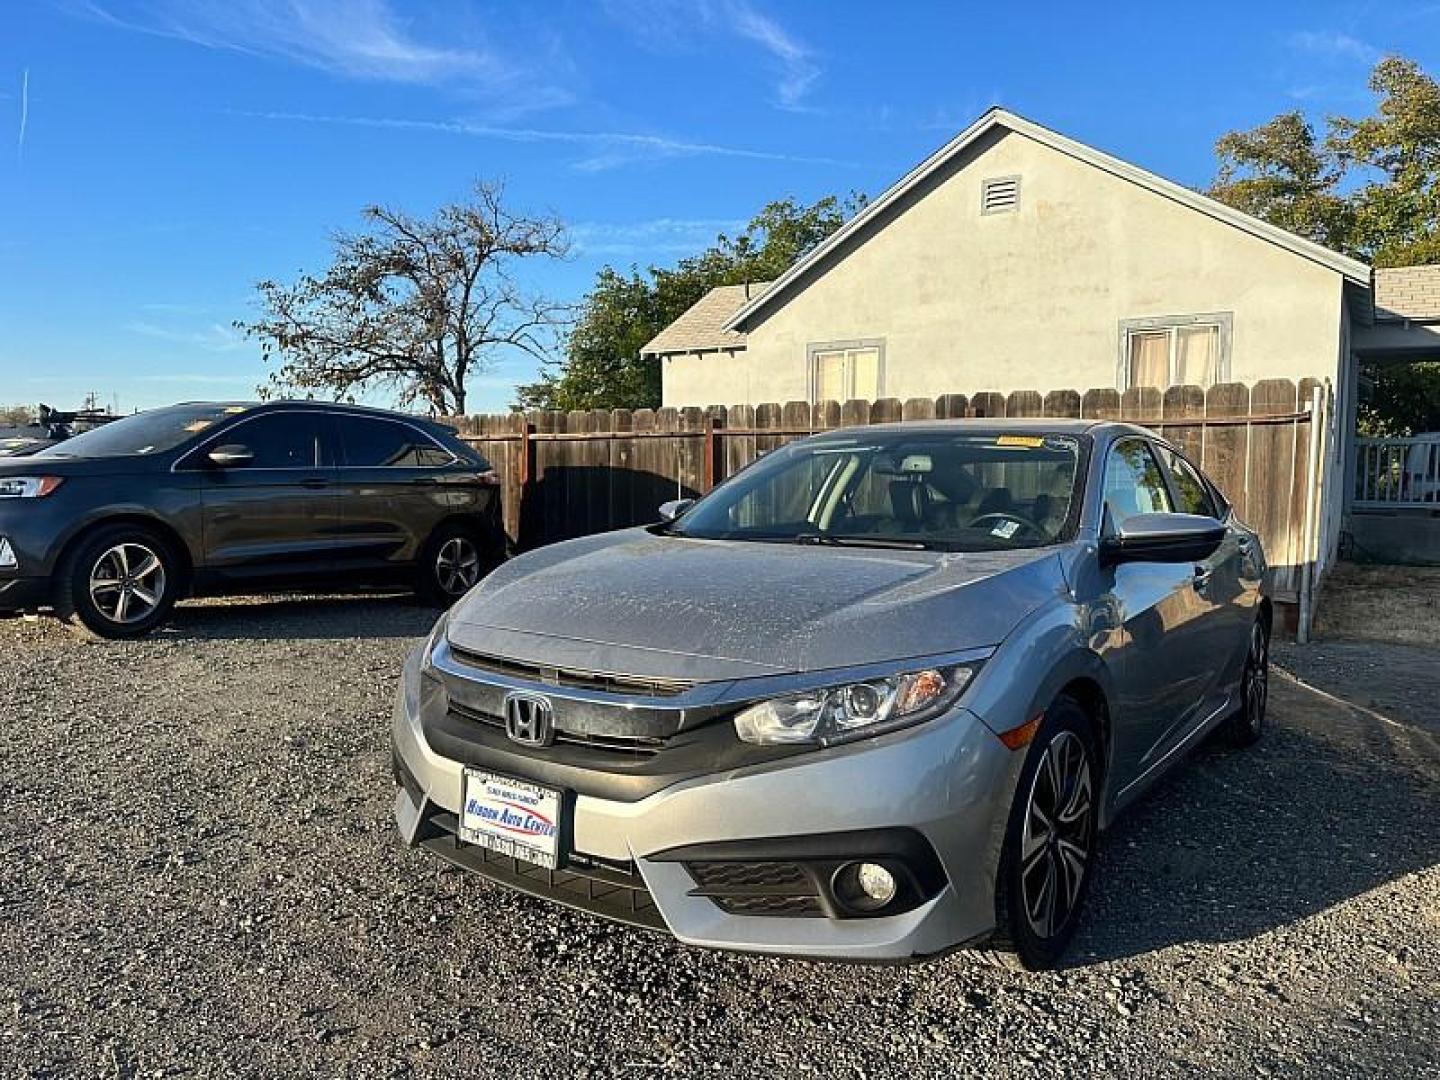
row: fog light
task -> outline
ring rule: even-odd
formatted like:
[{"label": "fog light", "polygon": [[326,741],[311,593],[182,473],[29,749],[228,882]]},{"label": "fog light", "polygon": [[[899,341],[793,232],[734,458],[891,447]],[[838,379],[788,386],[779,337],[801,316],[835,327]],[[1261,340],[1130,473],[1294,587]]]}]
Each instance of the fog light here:
[{"label": "fog light", "polygon": [[858,884],[866,896],[882,906],[894,898],[897,888],[895,879],[891,872],[881,865],[872,863],[861,863],[858,869],[857,876]]},{"label": "fog light", "polygon": [[845,864],[835,871],[831,884],[835,898],[841,909],[852,914],[878,914],[895,899],[899,890],[895,873],[881,864],[869,862],[852,862]]}]

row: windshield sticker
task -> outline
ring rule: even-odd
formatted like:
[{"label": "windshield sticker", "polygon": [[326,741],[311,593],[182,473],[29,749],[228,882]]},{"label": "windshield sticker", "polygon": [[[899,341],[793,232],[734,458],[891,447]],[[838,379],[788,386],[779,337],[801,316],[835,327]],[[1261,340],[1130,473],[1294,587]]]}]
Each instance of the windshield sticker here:
[{"label": "windshield sticker", "polygon": [[1000,538],[1008,540],[1013,537],[1020,527],[1020,523],[1013,520],[1006,520],[997,523],[991,530],[991,534]]},{"label": "windshield sticker", "polygon": [[1039,448],[1044,445],[1044,436],[1001,435],[996,438],[996,445],[1004,447]]},{"label": "windshield sticker", "polygon": [[246,411],[247,406],[230,406],[232,407],[227,407],[223,410],[225,414],[232,415],[241,413]]}]

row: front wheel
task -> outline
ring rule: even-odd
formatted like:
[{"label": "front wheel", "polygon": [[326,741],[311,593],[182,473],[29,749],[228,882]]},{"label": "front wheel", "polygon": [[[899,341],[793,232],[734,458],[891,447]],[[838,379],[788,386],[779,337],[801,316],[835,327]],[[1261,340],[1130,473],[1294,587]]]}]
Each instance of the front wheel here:
[{"label": "front wheel", "polygon": [[81,541],[57,573],[55,607],[58,615],[88,635],[105,639],[131,639],[149,634],[167,618],[178,595],[179,575],[176,559],[168,544],[144,527],[119,526],[101,529]]},{"label": "front wheel", "polygon": [[1097,835],[1098,759],[1094,725],[1084,708],[1072,698],[1058,698],[1047,711],[1022,769],[1007,829],[997,885],[997,932],[991,944],[992,953],[1004,960],[1013,959],[1027,970],[1042,970],[1055,966],[1075,932],[1091,880]]}]

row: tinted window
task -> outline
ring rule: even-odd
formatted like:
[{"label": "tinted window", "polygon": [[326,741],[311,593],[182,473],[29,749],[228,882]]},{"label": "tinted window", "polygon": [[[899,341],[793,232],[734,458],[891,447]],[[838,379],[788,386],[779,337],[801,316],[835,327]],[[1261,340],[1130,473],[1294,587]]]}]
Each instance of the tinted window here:
[{"label": "tinted window", "polygon": [[1159,468],[1146,442],[1138,439],[1129,439],[1115,445],[1110,452],[1105,471],[1105,504],[1113,524],[1117,527],[1136,514],[1173,512],[1169,494]]},{"label": "tinted window", "polygon": [[217,422],[246,409],[245,405],[192,404],[162,408],[139,413],[95,428],[41,451],[35,456],[54,457],[95,457],[145,455],[164,452],[200,435]]},{"label": "tinted window", "polygon": [[289,469],[313,468],[325,460],[321,447],[324,416],[313,412],[284,412],[265,415],[246,422],[221,435],[213,445],[244,444],[255,456],[248,468]]},{"label": "tinted window", "polygon": [[1213,517],[1217,517],[1216,508],[1206,485],[1193,467],[1183,458],[1166,448],[1159,448],[1160,457],[1167,467],[1177,498],[1179,512]]},{"label": "tinted window", "polygon": [[354,467],[434,467],[449,464],[452,456],[419,431],[402,424],[371,417],[341,417],[338,421],[345,453],[345,464]]}]

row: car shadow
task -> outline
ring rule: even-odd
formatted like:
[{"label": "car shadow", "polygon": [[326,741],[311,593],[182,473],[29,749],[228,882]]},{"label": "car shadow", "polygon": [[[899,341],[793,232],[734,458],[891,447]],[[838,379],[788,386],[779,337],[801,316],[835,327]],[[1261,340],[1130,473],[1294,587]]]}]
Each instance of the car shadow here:
[{"label": "car shadow", "polygon": [[365,594],[337,596],[290,595],[228,598],[187,602],[177,605],[166,625],[155,635],[162,640],[242,640],[351,638],[358,639],[402,639],[426,636],[441,612],[408,594]]},{"label": "car shadow", "polygon": [[1181,943],[1235,941],[1274,930],[1440,862],[1440,750],[1440,740],[1424,730],[1357,710],[1280,676],[1272,678],[1270,725],[1262,742],[1247,750],[1235,750],[1214,737],[1117,820],[1102,844],[1087,914],[1070,950],[1068,967],[1129,957]]}]

